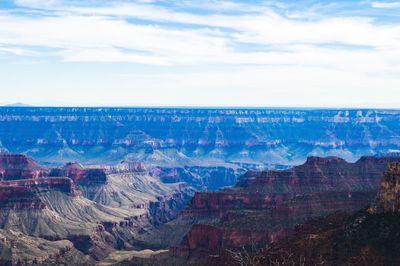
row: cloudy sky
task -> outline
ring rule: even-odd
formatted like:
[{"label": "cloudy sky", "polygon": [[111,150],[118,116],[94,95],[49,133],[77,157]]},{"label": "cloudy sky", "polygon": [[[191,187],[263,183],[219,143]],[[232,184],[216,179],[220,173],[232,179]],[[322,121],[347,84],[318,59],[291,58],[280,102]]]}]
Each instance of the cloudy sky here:
[{"label": "cloudy sky", "polygon": [[392,1],[275,1],[163,0],[159,1],[147,0],[0,0],[0,104],[20,102],[36,105],[147,106],[238,106],[279,107],[365,107],[400,108],[400,2]]}]

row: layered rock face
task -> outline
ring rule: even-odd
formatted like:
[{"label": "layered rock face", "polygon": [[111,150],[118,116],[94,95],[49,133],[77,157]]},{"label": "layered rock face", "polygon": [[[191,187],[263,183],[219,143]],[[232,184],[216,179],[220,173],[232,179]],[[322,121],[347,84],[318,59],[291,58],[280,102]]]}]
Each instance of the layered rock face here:
[{"label": "layered rock face", "polygon": [[304,164],[282,171],[276,171],[248,172],[242,180],[240,180],[236,187],[238,191],[258,193],[299,193],[330,190],[337,191],[366,190],[377,189],[381,175],[389,163],[399,161],[399,157],[370,157],[364,156],[354,163],[349,163],[340,158],[334,157],[321,158],[319,157],[309,157]]},{"label": "layered rock face", "polygon": [[293,233],[289,237],[276,241],[266,248],[252,254],[246,258],[240,252],[234,253],[225,253],[221,256],[208,259],[204,265],[240,265],[239,259],[245,259],[245,263],[252,261],[251,265],[333,265],[400,265],[400,256],[398,251],[400,247],[400,209],[398,203],[398,183],[400,179],[400,163],[391,163],[382,176],[380,188],[375,202],[352,215],[348,213],[337,212],[324,217],[313,218],[300,225],[296,226]]},{"label": "layered rock face", "polygon": [[[72,249],[68,247],[63,254],[70,254],[82,252],[97,260],[106,256],[115,249],[129,249],[136,248],[136,239],[138,235],[175,217],[179,210],[183,208],[192,195],[192,190],[181,183],[166,185],[148,175],[145,168],[136,163],[125,163],[118,165],[99,168],[88,168],[76,163],[70,163],[60,168],[49,169],[37,165],[30,159],[22,155],[3,155],[2,168],[6,170],[4,177],[7,181],[0,181],[0,227],[7,232],[13,231],[22,232],[25,238],[37,237],[53,241],[58,240],[67,240],[74,245]],[[51,261],[50,258],[37,254],[36,261]],[[9,174],[8,169],[19,169]],[[39,172],[44,174],[31,175]]]},{"label": "layered rock face", "polygon": [[373,110],[336,110],[236,109],[142,108],[27,108],[0,107],[0,139],[3,148],[15,153],[26,153],[40,161],[59,164],[74,161],[95,164],[100,164],[106,162],[117,163],[125,159],[132,161],[143,161],[150,165],[170,167],[222,165],[229,162],[249,168],[259,166],[295,165],[301,163],[308,155],[326,156],[333,155],[354,161],[362,155],[384,153],[390,150],[400,150],[400,142],[399,111]]},{"label": "layered rock face", "polygon": [[107,180],[106,174],[104,169],[98,168],[93,168],[85,169],[81,164],[77,163],[67,163],[64,167],[52,169],[49,176],[60,177],[68,177],[72,179],[77,185],[88,185],[105,184]]},{"label": "layered rock face", "polygon": [[228,188],[214,193],[202,192],[197,192],[187,210],[192,213],[197,212],[217,211],[222,212],[234,209],[258,209],[272,207],[278,204],[281,204],[299,194],[309,193],[330,192],[342,192],[347,197],[351,198],[353,192],[361,192],[363,191],[376,193],[379,186],[380,178],[389,163],[399,161],[398,157],[363,157],[354,163],[349,163],[340,158],[334,157],[321,158],[317,157],[309,157],[303,165],[297,166],[290,169],[279,171],[262,171],[260,172],[250,171],[245,174],[233,188]]},{"label": "layered rock face", "polygon": [[78,193],[72,181],[68,178],[41,178],[39,179],[35,179],[11,181],[6,181],[0,182],[0,208],[13,209],[43,209],[47,207],[40,197],[40,193],[45,193],[49,191],[59,191],[71,196],[76,196]]},{"label": "layered rock face", "polygon": [[[190,229],[181,245],[170,250],[178,255],[191,257],[200,254],[220,254],[214,252],[226,249],[233,249],[245,246],[249,247],[253,246],[260,247],[264,246],[291,233],[296,224],[300,223],[310,218],[328,214],[340,210],[354,212],[371,203],[374,199],[379,186],[379,181],[388,164],[400,160],[395,157],[364,157],[354,163],[349,163],[340,158],[332,157],[324,158],[310,157],[304,164],[287,170],[277,171],[248,172],[235,187],[225,189],[219,192],[211,193],[197,192],[188,208],[183,211],[179,218],[196,224],[196,220],[203,222]],[[219,237],[212,243],[204,242],[202,237],[196,239],[197,235],[193,231],[204,225],[203,229],[214,228],[209,232],[217,230]],[[220,247],[216,249],[216,244],[220,242]]]},{"label": "layered rock face", "polygon": [[29,179],[47,177],[49,174],[50,170],[44,167],[37,165],[32,159],[20,154],[0,154],[0,180],[8,180]]},{"label": "layered rock face", "polygon": [[139,162],[132,162],[124,161],[114,166],[109,166],[107,169],[109,173],[135,173],[139,175],[143,175],[148,174],[148,171],[146,167],[143,163]]},{"label": "layered rock face", "polygon": [[381,181],[380,188],[377,198],[376,207],[376,212],[396,212],[400,211],[400,163],[394,163],[390,164],[387,170],[384,174]]},{"label": "layered rock face", "polygon": [[244,168],[232,166],[220,167],[187,166],[185,167],[155,167],[150,170],[150,174],[165,183],[173,183],[184,182],[195,188],[198,191],[214,191],[223,187],[235,185],[238,178],[247,172]]},{"label": "layered rock face", "polygon": [[71,242],[66,240],[56,241],[50,241],[35,237],[31,237],[19,232],[13,231],[0,230],[0,248],[1,252],[0,263],[2,265],[72,265],[85,264],[89,265],[95,262],[91,258],[76,250]]}]

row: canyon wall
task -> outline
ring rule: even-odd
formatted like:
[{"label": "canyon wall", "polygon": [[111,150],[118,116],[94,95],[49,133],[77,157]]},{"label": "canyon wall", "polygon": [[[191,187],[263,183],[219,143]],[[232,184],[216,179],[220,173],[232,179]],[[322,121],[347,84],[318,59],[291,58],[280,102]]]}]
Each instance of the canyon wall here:
[{"label": "canyon wall", "polygon": [[[379,191],[375,200],[369,205],[352,215],[341,212],[337,212],[324,217],[313,218],[295,227],[293,234],[286,238],[277,241],[266,248],[253,255],[255,261],[254,265],[270,265],[274,263],[298,264],[301,262],[312,265],[399,265],[400,261],[398,250],[400,246],[400,238],[399,234],[400,226],[400,208],[398,195],[400,178],[400,162],[390,164],[382,176]],[[231,255],[226,255],[206,262],[206,265],[230,265],[236,261]]]},{"label": "canyon wall", "polygon": [[[389,187],[394,188],[392,175],[396,175],[396,164],[391,164],[400,160],[396,157],[364,157],[354,163],[349,163],[342,159],[335,157],[322,158],[316,157],[309,157],[304,164],[286,170],[250,172],[243,176],[236,186],[216,192],[197,192],[188,207],[177,217],[183,220],[195,217],[203,223],[194,223],[181,244],[171,249],[173,254],[190,258],[203,256],[207,254],[218,255],[224,249],[237,249],[243,247],[263,247],[279,239],[291,234],[296,225],[310,218],[329,214],[339,210],[351,213],[369,205],[374,201],[382,175],[389,165],[390,173],[386,172],[384,180],[390,183]],[[392,198],[396,193],[391,190],[386,193],[384,198],[394,202]]]},{"label": "canyon wall", "polygon": [[28,179],[45,177],[49,176],[50,169],[42,166],[37,165],[33,160],[33,159],[20,154],[0,154],[0,180],[5,180]]},{"label": "canyon wall", "polygon": [[400,128],[399,124],[400,112],[393,110],[363,110],[259,109],[210,109],[168,108],[90,108],[0,107],[0,149],[15,153],[25,153],[43,163],[61,164],[71,161],[79,161],[85,163],[117,163],[125,159],[131,161],[142,161],[149,165],[170,167],[194,165],[199,166],[219,166],[230,163],[250,169],[278,167],[282,165],[294,165],[302,163],[309,155],[324,156],[334,155],[353,161],[364,155],[372,155],[400,151]]},{"label": "canyon wall", "polygon": [[400,212],[400,163],[393,163],[389,165],[387,170],[384,174],[381,181],[380,185],[380,189],[378,194],[375,208],[377,212]]},{"label": "canyon wall", "polygon": [[[6,233],[11,232],[20,232],[28,240],[34,237],[51,241],[67,240],[74,246],[65,251],[67,255],[71,253],[80,253],[87,255],[96,260],[102,259],[114,250],[138,248],[136,239],[140,234],[169,221],[184,207],[193,194],[193,189],[182,183],[165,184],[148,175],[145,167],[139,163],[122,163],[114,166],[94,167],[86,167],[78,163],[69,163],[62,167],[50,168],[39,166],[31,158],[17,154],[0,154],[0,168],[3,174],[3,180],[0,180],[0,230],[4,229]],[[47,256],[38,255],[37,261],[49,260]],[[6,246],[12,250],[15,248]]]}]

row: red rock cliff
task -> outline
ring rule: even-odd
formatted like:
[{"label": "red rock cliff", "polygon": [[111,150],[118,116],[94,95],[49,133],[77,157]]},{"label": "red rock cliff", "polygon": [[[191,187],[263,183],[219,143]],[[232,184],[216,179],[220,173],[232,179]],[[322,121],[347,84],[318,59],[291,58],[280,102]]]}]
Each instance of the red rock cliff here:
[{"label": "red rock cliff", "polygon": [[38,179],[34,179],[10,181],[4,181],[0,182],[0,208],[15,209],[41,209],[46,208],[46,206],[41,199],[42,193],[49,191],[59,191],[74,196],[78,194],[70,178],[38,178]]},{"label": "red rock cliff", "polygon": [[49,175],[50,170],[44,167],[37,165],[32,159],[21,154],[0,154],[0,180],[10,180],[29,179],[36,178],[45,177]]},{"label": "red rock cliff", "polygon": [[[310,157],[304,164],[287,170],[277,171],[248,172],[234,188],[228,189],[213,193],[196,193],[189,206],[180,216],[187,217],[197,217],[203,219],[210,217],[211,225],[221,231],[222,239],[214,243],[204,242],[201,236],[197,239],[193,231],[194,227],[186,237],[191,239],[191,245],[185,240],[179,248],[172,249],[173,252],[177,250],[189,250],[191,254],[196,254],[192,247],[201,246],[201,250],[218,250],[213,247],[218,243],[222,243],[220,249],[227,248],[233,249],[255,244],[260,246],[264,246],[290,233],[296,224],[309,218],[327,214],[340,210],[352,212],[360,209],[370,204],[374,199],[379,186],[379,181],[388,164],[400,160],[396,157],[364,157],[354,163],[349,163],[339,158],[333,157],[324,158]],[[391,205],[383,204],[388,207],[394,204],[396,209],[400,206],[396,188],[400,191],[400,185],[397,187],[391,184],[399,181],[387,173],[387,179],[390,185],[382,185],[393,188],[385,194]],[[400,169],[392,165],[392,175]],[[211,244],[208,248],[204,247],[205,243]],[[211,232],[202,232],[206,235],[213,234]],[[203,230],[211,227],[203,227]],[[198,242],[204,244],[192,244]]]},{"label": "red rock cliff", "polygon": [[321,157],[309,157],[303,165],[297,166],[287,170],[279,171],[248,172],[238,183],[236,187],[239,190],[244,190],[250,192],[273,193],[301,193],[306,192],[331,190],[336,191],[367,190],[375,189],[379,186],[380,178],[389,163],[399,161],[399,157],[363,157],[354,163],[349,163],[342,159],[335,157],[319,158]]},{"label": "red rock cliff", "polygon": [[383,175],[380,186],[380,189],[376,201],[375,212],[396,212],[400,211],[400,163],[393,163],[388,166],[387,171]]},{"label": "red rock cliff", "polygon": [[98,168],[84,168],[81,164],[77,163],[68,163],[62,168],[58,168],[52,169],[50,175],[57,177],[68,177],[72,179],[76,185],[96,184],[105,184],[107,181],[107,177],[104,169]]}]

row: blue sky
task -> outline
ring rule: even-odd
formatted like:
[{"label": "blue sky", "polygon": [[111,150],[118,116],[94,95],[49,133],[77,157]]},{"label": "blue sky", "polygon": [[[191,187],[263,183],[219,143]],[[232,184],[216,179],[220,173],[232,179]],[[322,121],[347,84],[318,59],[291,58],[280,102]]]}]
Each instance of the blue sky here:
[{"label": "blue sky", "polygon": [[400,1],[223,1],[213,0],[191,1],[184,0],[168,1],[89,0],[85,1],[63,0],[0,0],[0,104],[20,102],[36,105],[153,106],[204,106],[367,107],[400,108],[400,23]]}]

